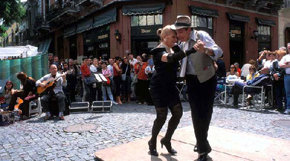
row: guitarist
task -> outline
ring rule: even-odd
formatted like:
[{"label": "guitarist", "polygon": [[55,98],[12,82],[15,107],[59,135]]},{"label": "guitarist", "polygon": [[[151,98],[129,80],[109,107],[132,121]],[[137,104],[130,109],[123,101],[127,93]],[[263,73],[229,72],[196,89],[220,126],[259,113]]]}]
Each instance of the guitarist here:
[{"label": "guitarist", "polygon": [[51,112],[49,106],[49,102],[51,98],[51,97],[55,96],[57,98],[59,110],[59,118],[60,120],[64,120],[64,114],[63,114],[65,107],[65,96],[62,87],[67,85],[66,75],[65,74],[63,75],[58,73],[57,67],[55,64],[51,64],[53,65],[50,65],[50,74],[48,74],[36,81],[36,86],[45,88],[47,85],[47,81],[51,80],[55,81],[55,85],[46,93],[41,97],[41,104],[43,108],[47,110],[46,117],[45,115],[45,120],[51,119]]},{"label": "guitarist", "polygon": [[13,92],[9,106],[9,110],[12,111],[13,111],[18,97],[23,100],[23,104],[20,105],[18,109],[22,110],[22,116],[21,114],[22,119],[27,119],[29,115],[29,102],[37,97],[36,92],[35,80],[32,78],[27,76],[26,73],[22,72],[20,72],[17,74],[17,78],[20,80],[21,84],[21,88],[20,90],[16,90]]}]

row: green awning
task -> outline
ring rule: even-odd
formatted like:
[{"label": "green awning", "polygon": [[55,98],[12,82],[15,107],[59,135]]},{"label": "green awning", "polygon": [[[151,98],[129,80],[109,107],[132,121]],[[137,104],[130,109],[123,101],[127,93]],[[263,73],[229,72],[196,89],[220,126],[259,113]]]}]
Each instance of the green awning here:
[{"label": "green awning", "polygon": [[165,4],[163,3],[159,4],[150,4],[134,5],[127,5],[122,8],[123,15],[130,15],[128,16],[137,15],[143,15],[147,14],[145,15],[154,14],[162,14],[165,7]]},{"label": "green awning", "polygon": [[93,24],[93,19],[91,19],[93,18],[89,19],[79,22],[77,26],[76,33],[80,33],[91,29]]},{"label": "green awning", "polygon": [[64,29],[64,35],[65,39],[67,37],[69,37],[76,34],[76,26],[74,25],[69,27],[68,27]]},{"label": "green awning", "polygon": [[245,22],[249,22],[250,20],[249,16],[246,16],[237,14],[227,13],[229,19],[231,20]]},{"label": "green awning", "polygon": [[256,18],[257,23],[260,25],[270,26],[274,26],[277,24],[275,22],[271,20],[267,20],[258,18]]},{"label": "green awning", "polygon": [[115,22],[117,18],[117,9],[115,8],[112,9],[103,13],[99,15],[94,17],[94,22],[92,27],[95,28],[106,25],[110,23]]},{"label": "green awning", "polygon": [[189,6],[190,9],[192,14],[195,15],[205,16],[210,17],[218,17],[219,15],[218,16],[218,11],[216,10],[204,8],[193,6]]}]

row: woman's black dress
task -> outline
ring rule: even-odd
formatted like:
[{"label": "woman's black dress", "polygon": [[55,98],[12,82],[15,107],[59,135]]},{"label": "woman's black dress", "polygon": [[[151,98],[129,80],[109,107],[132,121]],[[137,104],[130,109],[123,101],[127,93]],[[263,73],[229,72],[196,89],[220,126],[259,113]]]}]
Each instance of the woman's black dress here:
[{"label": "woman's black dress", "polygon": [[162,63],[161,58],[163,54],[167,53],[165,48],[163,47],[158,47],[151,50],[151,54],[153,55],[153,59],[155,67],[155,71],[150,82],[150,92],[153,102],[156,107],[164,107],[173,106],[179,103],[180,103],[179,93],[176,85],[178,65],[179,65],[178,61],[174,62],[163,62]]}]

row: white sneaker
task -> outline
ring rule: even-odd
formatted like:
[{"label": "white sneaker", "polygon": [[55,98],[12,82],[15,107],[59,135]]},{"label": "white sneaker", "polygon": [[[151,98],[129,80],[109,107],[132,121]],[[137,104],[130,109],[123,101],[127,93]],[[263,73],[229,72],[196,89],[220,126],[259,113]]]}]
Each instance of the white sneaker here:
[{"label": "white sneaker", "polygon": [[114,101],[111,102],[115,105],[118,105],[118,103]]},{"label": "white sneaker", "polygon": [[289,115],[290,113],[290,109],[286,109],[284,113],[285,114]]}]

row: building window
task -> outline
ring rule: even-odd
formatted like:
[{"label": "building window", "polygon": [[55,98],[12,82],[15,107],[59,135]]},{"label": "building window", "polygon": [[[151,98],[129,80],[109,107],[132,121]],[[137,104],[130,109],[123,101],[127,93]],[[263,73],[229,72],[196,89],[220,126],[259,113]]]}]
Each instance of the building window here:
[{"label": "building window", "polygon": [[258,50],[261,51],[265,49],[270,50],[271,50],[271,27],[269,26],[258,26],[258,34],[259,32],[258,41]]},{"label": "building window", "polygon": [[160,14],[156,15],[143,15],[135,16],[131,16],[131,25],[132,27],[137,26],[149,26],[158,25],[162,25],[162,15]]},{"label": "building window", "polygon": [[211,35],[209,36],[214,36],[212,35],[213,31],[213,18],[211,17],[200,16],[196,15],[192,15],[192,25],[194,28],[194,29],[198,30],[202,30],[207,32]]}]

